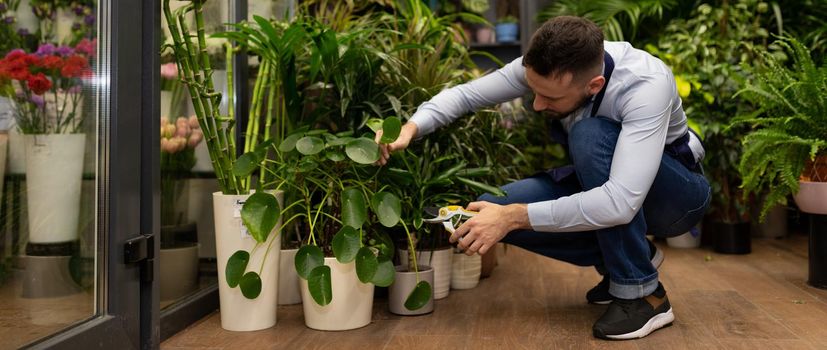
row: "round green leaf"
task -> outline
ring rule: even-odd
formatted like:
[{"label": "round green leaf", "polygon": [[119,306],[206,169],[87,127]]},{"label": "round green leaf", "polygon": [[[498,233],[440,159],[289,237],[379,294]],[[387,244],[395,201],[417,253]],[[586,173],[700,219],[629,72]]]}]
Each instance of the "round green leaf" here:
[{"label": "round green leaf", "polygon": [[322,265],[315,268],[309,274],[307,279],[309,292],[316,303],[321,306],[326,306],[332,301],[331,270],[329,266]]},{"label": "round green leaf", "polygon": [[321,138],[313,136],[305,136],[297,141],[296,148],[301,154],[306,155],[311,155],[316,154],[320,152],[324,149],[324,142]]},{"label": "round green leaf", "polygon": [[297,171],[305,173],[312,171],[316,169],[319,165],[319,163],[313,159],[309,158],[302,158],[299,162]]},{"label": "round green leaf", "polygon": [[333,238],[332,245],[333,252],[337,260],[341,263],[349,263],[355,259],[361,245],[359,233],[353,228],[349,226],[343,226]]},{"label": "round green leaf", "polygon": [[308,245],[302,247],[297,251],[294,262],[297,273],[302,279],[307,279],[311,271],[317,267],[324,264],[324,255],[322,251],[318,246]]},{"label": "round green leaf", "polygon": [[398,224],[401,216],[401,203],[399,198],[393,194],[385,192],[380,192],[373,195],[371,202],[371,207],[376,214],[381,224],[386,227],[392,227]]},{"label": "round green leaf", "polygon": [[277,199],[271,194],[264,192],[256,192],[249,197],[245,202],[241,211],[241,217],[244,224],[247,228],[252,236],[257,242],[262,243],[266,241],[270,233],[278,222],[280,215],[280,208]]},{"label": "round green leaf", "polygon": [[250,258],[250,254],[246,251],[238,250],[228,259],[225,269],[225,277],[228,284],[231,288],[235,288],[239,283],[245,270]]},{"label": "round green leaf", "polygon": [[347,143],[346,148],[346,153],[350,159],[361,164],[372,164],[378,160],[380,155],[379,152],[379,145],[372,140],[364,137],[360,137]]},{"label": "round green leaf", "polygon": [[363,247],[359,249],[356,258],[356,272],[360,281],[364,283],[368,283],[372,280],[376,273],[378,268],[378,259],[371,249],[367,247]]},{"label": "round green leaf", "polygon": [[378,266],[376,271],[371,281],[375,285],[381,287],[386,287],[390,286],[393,282],[395,278],[395,269],[393,263],[389,258],[381,255],[378,259]]},{"label": "round green leaf", "polygon": [[408,310],[415,310],[419,309],[423,307],[430,301],[432,293],[432,288],[430,284],[426,281],[420,281],[412,291],[407,298],[404,305]]},{"label": "round green leaf", "polygon": [[232,169],[233,175],[240,177],[244,177],[250,175],[253,171],[257,169],[261,162],[261,161],[254,152],[247,152],[239,157],[235,162]]},{"label": "round green leaf", "polygon": [[240,284],[240,288],[244,296],[248,299],[253,299],[257,298],[260,294],[262,287],[262,282],[259,275],[255,272],[250,271],[246,273],[241,279]]},{"label": "round green leaf", "polygon": [[325,155],[327,159],[328,159],[335,162],[339,162],[345,159],[345,154],[339,151],[327,151]]},{"label": "round green leaf", "polygon": [[401,130],[402,125],[401,120],[397,117],[390,117],[384,120],[382,127],[383,133],[380,142],[384,144],[388,144],[394,142],[399,137]]},{"label": "round green leaf", "polygon": [[376,133],[383,128],[383,120],[378,118],[371,118],[366,121],[366,125],[375,133]]},{"label": "round green leaf", "polygon": [[345,145],[355,139],[352,137],[339,137],[328,141],[328,146],[332,147]]},{"label": "round green leaf", "polygon": [[364,195],[358,188],[346,188],[342,193],[341,198],[342,203],[341,212],[343,224],[355,228],[361,228],[367,217],[367,208]]},{"label": "round green leaf", "polygon": [[290,152],[296,148],[296,144],[298,140],[304,136],[304,131],[299,133],[295,133],[288,136],[282,141],[278,148],[282,152]]}]

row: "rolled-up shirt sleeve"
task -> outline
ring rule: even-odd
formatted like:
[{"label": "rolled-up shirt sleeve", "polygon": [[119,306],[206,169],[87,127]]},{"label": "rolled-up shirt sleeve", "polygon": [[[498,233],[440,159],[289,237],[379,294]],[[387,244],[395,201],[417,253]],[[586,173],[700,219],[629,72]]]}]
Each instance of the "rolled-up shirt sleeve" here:
[{"label": "rolled-up shirt sleeve", "polygon": [[631,86],[623,86],[624,91],[634,91],[626,94],[615,102],[621,117],[622,126],[615,149],[608,181],[602,185],[583,192],[553,200],[528,204],[528,214],[531,226],[535,231],[558,232],[584,231],[615,226],[628,223],[641,208],[660,166],[671,113],[675,86],[672,75],[663,73],[643,77],[633,82]]},{"label": "rolled-up shirt sleeve", "polygon": [[487,75],[464,84],[444,90],[420,106],[409,121],[416,124],[418,131],[417,136],[421,137],[430,133],[436,129],[452,122],[464,114],[486,107],[509,101],[522,96],[531,90],[525,80],[525,69],[522,64],[522,56],[501,68]]}]

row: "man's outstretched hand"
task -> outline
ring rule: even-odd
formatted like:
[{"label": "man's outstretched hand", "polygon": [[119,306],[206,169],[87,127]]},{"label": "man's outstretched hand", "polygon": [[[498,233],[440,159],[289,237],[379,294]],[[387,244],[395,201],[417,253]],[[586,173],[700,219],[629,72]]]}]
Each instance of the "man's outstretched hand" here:
[{"label": "man's outstretched hand", "polygon": [[461,225],[450,238],[451,243],[459,241],[458,246],[469,256],[476,253],[484,254],[503,238],[507,234],[514,230],[531,228],[528,216],[526,204],[512,204],[504,206],[483,201],[469,203],[466,209],[472,211],[479,211],[476,215]]},{"label": "man's outstretched hand", "polygon": [[385,165],[390,157],[390,153],[403,150],[407,148],[413,138],[416,137],[418,129],[415,123],[408,122],[401,129],[399,137],[393,142],[389,144],[381,144],[380,141],[383,132],[379,130],[376,135],[375,141],[380,147],[380,159],[374,164],[381,166]]}]

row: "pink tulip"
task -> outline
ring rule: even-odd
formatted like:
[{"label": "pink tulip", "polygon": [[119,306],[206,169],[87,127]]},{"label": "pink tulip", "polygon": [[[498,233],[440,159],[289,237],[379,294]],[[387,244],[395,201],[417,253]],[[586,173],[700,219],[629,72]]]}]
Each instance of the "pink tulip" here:
[{"label": "pink tulip", "polygon": [[176,79],[178,76],[178,69],[176,64],[174,63],[169,63],[161,65],[161,74],[162,78],[167,79]]},{"label": "pink tulip", "polygon": [[160,122],[161,120],[161,125],[162,127],[168,124],[169,124],[169,118],[166,116],[162,116]]},{"label": "pink tulip", "polygon": [[189,117],[189,124],[192,129],[200,129],[200,125],[199,124],[196,116],[194,115]]},{"label": "pink tulip", "polygon": [[172,149],[174,150],[170,153],[176,153],[182,150],[186,147],[187,142],[185,138],[177,136],[176,136],[169,140],[173,145]]},{"label": "pink tulip", "polygon": [[171,153],[171,144],[168,138],[162,138],[161,141],[161,151],[167,153]]},{"label": "pink tulip", "polygon": [[188,141],[188,145],[190,148],[194,148],[199,144],[203,137],[203,132],[199,129],[193,129]]},{"label": "pink tulip", "polygon": [[184,124],[183,126],[177,126],[175,136],[177,137],[181,137],[185,139],[188,137],[191,132],[191,130],[188,124]]}]

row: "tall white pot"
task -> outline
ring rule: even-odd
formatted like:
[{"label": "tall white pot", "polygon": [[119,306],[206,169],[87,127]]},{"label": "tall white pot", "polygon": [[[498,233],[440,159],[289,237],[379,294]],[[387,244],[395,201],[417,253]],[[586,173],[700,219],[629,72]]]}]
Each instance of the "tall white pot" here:
[{"label": "tall white pot", "polygon": [[28,201],[29,243],[56,243],[78,240],[78,228],[82,172],[86,134],[39,134],[37,135],[24,135],[26,162],[26,182]]},{"label": "tall white pot", "polygon": [[470,289],[477,286],[480,278],[482,258],[479,254],[473,254],[471,257],[463,253],[454,253],[452,264],[451,281],[451,289]]},{"label": "tall white pot", "polygon": [[325,258],[324,265],[331,267],[331,275],[332,297],[331,302],[325,306],[320,306],[315,302],[310,294],[307,282],[304,278],[300,280],[302,301],[306,327],[318,330],[335,331],[355,329],[368,325],[371,321],[374,290],[375,286],[370,283],[361,283],[356,273],[355,262],[344,264],[340,263],[333,257]]},{"label": "tall white pot", "polygon": [[[434,270],[434,282],[433,287],[434,299],[441,299],[446,297],[450,294],[453,253],[453,250],[450,246],[445,248],[432,251],[417,251],[416,257],[417,261],[417,265],[430,265]],[[408,250],[399,250],[400,266],[408,267]]]},{"label": "tall white pot", "polygon": [[[239,250],[251,251],[257,242],[244,230],[240,214],[241,208],[249,195],[226,195],[216,191],[213,196],[216,241],[221,327],[231,331],[251,331],[269,328],[276,324],[276,311],[277,307],[281,235],[276,234],[282,224],[280,220],[264,244],[256,249],[250,257],[247,270],[258,272],[266,255],[266,260],[260,274],[262,285],[261,294],[255,300],[244,297],[239,287],[231,288],[226,281],[225,269],[230,256]],[[283,199],[283,192],[277,192],[276,196],[280,203]]]},{"label": "tall white pot", "polygon": [[301,294],[301,290],[299,280],[300,279],[296,271],[294,260],[298,249],[282,249],[280,260],[279,285],[278,305],[290,305],[302,303]]}]

